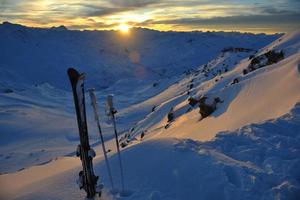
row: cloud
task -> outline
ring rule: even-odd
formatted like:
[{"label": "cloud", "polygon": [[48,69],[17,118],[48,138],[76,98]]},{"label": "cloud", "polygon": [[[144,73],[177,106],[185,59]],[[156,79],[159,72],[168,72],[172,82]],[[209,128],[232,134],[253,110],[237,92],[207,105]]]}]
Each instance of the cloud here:
[{"label": "cloud", "polygon": [[156,4],[161,2],[163,1],[157,0],[112,0],[110,1],[113,6],[121,7],[125,7],[129,8],[127,7],[133,8],[144,7],[152,4]]},{"label": "cloud", "polygon": [[239,16],[217,17],[205,19],[203,18],[183,18],[172,20],[151,20],[144,22],[144,25],[155,24],[170,24],[191,25],[210,25],[231,24],[272,24],[293,23],[299,23],[300,16],[300,12],[296,14],[283,14],[263,15],[259,15]]},{"label": "cloud", "polygon": [[299,26],[300,11],[299,10],[300,0],[275,0],[271,2],[266,0],[257,1],[249,0],[151,0],[90,0],[88,1],[78,0],[0,0],[0,21],[11,21],[17,23],[31,24],[46,26],[47,24],[50,26],[64,24],[70,28],[75,29],[82,29],[86,28],[91,29],[95,28],[102,29],[108,29],[116,27],[121,23],[128,23],[128,25],[139,26],[164,30],[172,28],[176,31],[178,27],[183,27],[187,30],[191,28],[196,29],[200,29],[204,26],[219,27],[223,25],[242,26],[253,26],[262,24],[276,26]]},{"label": "cloud", "polygon": [[67,25],[67,28],[70,29],[96,29],[96,27],[98,28],[107,29],[111,29],[115,26],[117,25],[115,24],[108,24],[101,22],[88,22],[87,20],[87,23],[81,24],[73,24]]},{"label": "cloud", "polygon": [[131,10],[130,8],[117,8],[101,7],[94,7],[92,8],[88,8],[82,9],[80,14],[83,16],[96,17],[94,16],[101,17],[111,15],[118,13],[119,13]]}]

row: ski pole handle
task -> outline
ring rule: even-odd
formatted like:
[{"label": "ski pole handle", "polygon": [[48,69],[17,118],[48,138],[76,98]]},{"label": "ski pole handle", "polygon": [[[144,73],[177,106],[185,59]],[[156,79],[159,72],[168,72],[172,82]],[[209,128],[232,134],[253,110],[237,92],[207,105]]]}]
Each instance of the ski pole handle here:
[{"label": "ski pole handle", "polygon": [[113,95],[111,94],[107,96],[106,106],[107,114],[108,116],[112,117],[112,114],[113,116],[116,112],[115,108],[114,110],[113,101]]},{"label": "ski pole handle", "polygon": [[94,93],[95,89],[94,88],[90,88],[89,90],[88,88],[89,96],[90,94],[91,104],[93,108],[94,116],[95,121],[97,122],[99,118],[98,117],[98,110],[97,101],[96,97]]}]

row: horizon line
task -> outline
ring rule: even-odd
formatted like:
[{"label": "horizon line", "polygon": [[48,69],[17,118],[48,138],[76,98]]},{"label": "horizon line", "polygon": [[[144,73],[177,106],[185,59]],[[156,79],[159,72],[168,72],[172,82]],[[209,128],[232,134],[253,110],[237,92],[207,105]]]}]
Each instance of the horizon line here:
[{"label": "horizon line", "polygon": [[[222,30],[215,28],[208,29],[206,28],[201,29],[185,30],[173,30],[169,29],[165,30],[160,30],[153,28],[146,27],[140,26],[130,26],[130,29],[143,29],[160,32],[169,32],[186,33],[197,32],[208,33],[213,32],[211,33],[216,33],[220,32],[229,33],[255,34],[256,35],[262,34],[269,35],[284,34],[288,33],[288,31],[284,32],[270,32],[252,31],[248,31],[240,29],[241,30],[231,29],[222,29]],[[10,24],[13,25],[17,25],[22,26],[27,28],[48,29],[53,29],[61,27],[64,27],[66,30],[73,31],[120,31],[119,29],[115,28],[108,29],[108,28],[99,29],[93,28],[85,28],[81,29],[75,28],[70,27],[63,24],[55,26],[50,26],[32,25],[28,25],[19,23],[15,23],[8,21],[3,20],[5,21],[0,21],[1,23],[0,25]],[[293,30],[297,30],[299,29],[297,29]],[[289,31],[292,32],[294,32],[293,31]]]}]

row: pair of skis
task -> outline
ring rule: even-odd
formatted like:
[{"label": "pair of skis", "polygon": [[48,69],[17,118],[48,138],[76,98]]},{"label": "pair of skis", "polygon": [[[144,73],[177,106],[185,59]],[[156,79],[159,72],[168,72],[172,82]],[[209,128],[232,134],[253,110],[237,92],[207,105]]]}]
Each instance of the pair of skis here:
[{"label": "pair of skis", "polygon": [[84,88],[84,74],[80,74],[73,68],[68,69],[68,73],[70,80],[72,88],[77,119],[78,126],[80,138],[80,145],[78,145],[76,153],[81,159],[82,165],[83,170],[79,172],[79,185],[80,189],[84,189],[87,194],[87,198],[93,198],[98,192],[100,196],[102,191],[97,191],[97,182],[99,177],[94,175],[93,164],[92,160],[95,156],[95,152],[91,148],[89,142],[87,126],[86,113],[85,107]]},{"label": "pair of skis", "polygon": [[[88,135],[87,122],[85,105],[84,84],[84,74],[79,74],[74,68],[69,68],[68,73],[72,88],[77,118],[80,140],[80,144],[78,146],[76,154],[80,157],[82,164],[83,169],[79,174],[79,183],[80,189],[84,189],[86,191],[88,199],[93,199],[97,193],[101,197],[101,193],[102,185],[96,185],[99,177],[94,174],[93,164],[92,160],[96,155],[94,150],[90,147]],[[101,128],[98,115],[98,109],[97,104],[96,97],[93,90],[89,90],[90,95],[95,118],[97,125],[102,145],[102,148],[104,155],[109,178],[111,183],[112,189],[114,192],[114,186],[111,171],[108,160],[105,147]],[[108,96],[107,107],[108,105],[108,112],[107,114],[111,117],[113,122],[117,148],[120,168],[121,174],[122,192],[124,192],[124,184],[123,169],[119,147],[118,137],[115,120],[115,115],[116,111],[113,107],[112,96]]]}]

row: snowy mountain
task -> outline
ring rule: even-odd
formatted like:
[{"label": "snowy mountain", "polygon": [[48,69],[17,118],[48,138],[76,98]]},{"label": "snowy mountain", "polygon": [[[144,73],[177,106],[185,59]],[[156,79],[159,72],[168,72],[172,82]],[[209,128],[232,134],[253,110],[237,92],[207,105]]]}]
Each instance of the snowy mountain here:
[{"label": "snowy mountain", "polygon": [[[103,100],[108,93],[115,93],[118,129],[122,135],[121,139],[126,189],[132,194],[128,198],[116,196],[109,193],[109,183],[95,125],[92,118],[92,112],[87,98],[88,125],[97,155],[94,168],[104,183],[105,187],[103,199],[237,199],[297,199],[300,195],[299,153],[300,135],[299,107],[300,93],[300,30],[284,35],[260,35],[233,33],[196,33],[160,32],[143,29],[134,29],[129,39],[116,32],[108,31],[69,31],[63,27],[48,29],[27,28],[22,26],[5,23],[0,27],[0,39],[6,50],[1,55],[1,111],[0,115],[1,135],[1,161],[0,190],[0,197],[7,199],[77,199],[84,198],[84,192],[79,190],[75,180],[81,167],[79,159],[73,156],[78,140],[74,110],[65,72],[67,67],[74,66],[87,73],[87,85],[97,87],[96,93],[100,103],[101,121],[112,167],[113,177],[119,188],[120,184],[116,153],[111,126],[104,115]],[[214,112],[204,117],[199,111],[202,105],[216,105]],[[174,118],[169,124],[170,110],[172,110]],[[14,60],[10,55],[17,55]]]},{"label": "snowy mountain", "polygon": [[[67,68],[72,66],[86,73],[86,88],[92,87],[97,88],[99,101],[103,102],[106,95],[112,93],[116,96],[116,106],[119,111],[118,126],[121,131],[126,131],[145,116],[153,106],[151,103],[148,107],[143,106],[137,109],[130,109],[136,105],[158,94],[192,71],[221,54],[236,56],[233,60],[248,56],[280,36],[276,35],[230,33],[196,32],[187,33],[173,32],[161,32],[139,28],[131,30],[130,35],[124,35],[115,31],[72,31],[62,27],[46,29],[27,27],[6,22],[0,25],[0,73],[0,89],[1,113],[0,117],[1,145],[2,158],[5,162],[0,163],[1,173],[10,172],[36,164],[42,163],[58,156],[68,155],[74,149],[74,145],[78,140],[77,130],[69,82],[66,72]],[[97,132],[91,116],[92,112],[88,112],[92,142],[98,142]],[[232,52],[224,53],[224,50],[232,48],[245,48],[246,52],[236,53]],[[112,137],[112,132],[109,125],[104,122],[104,130],[108,139]],[[234,66],[234,62],[228,61],[228,71]],[[104,103],[100,103],[100,111],[103,112]]]},{"label": "snowy mountain", "polygon": [[[69,90],[65,72],[68,67],[73,66],[82,71],[85,71],[93,87],[101,88],[105,88],[123,78],[150,79],[148,78],[161,79],[175,75],[190,69],[206,63],[215,57],[223,49],[229,47],[242,47],[256,50],[268,44],[281,35],[261,35],[233,33],[216,33],[194,32],[189,33],[171,32],[161,32],[138,28],[131,30],[131,35],[123,35],[116,31],[72,31],[62,27],[56,27],[48,29],[32,28],[5,22],[0,25],[0,34],[1,52],[0,57],[1,63],[0,67],[2,76],[11,77],[7,81],[11,80],[15,84],[16,80],[32,84],[39,84],[47,82],[53,86]],[[2,80],[1,85],[5,82]]]}]

